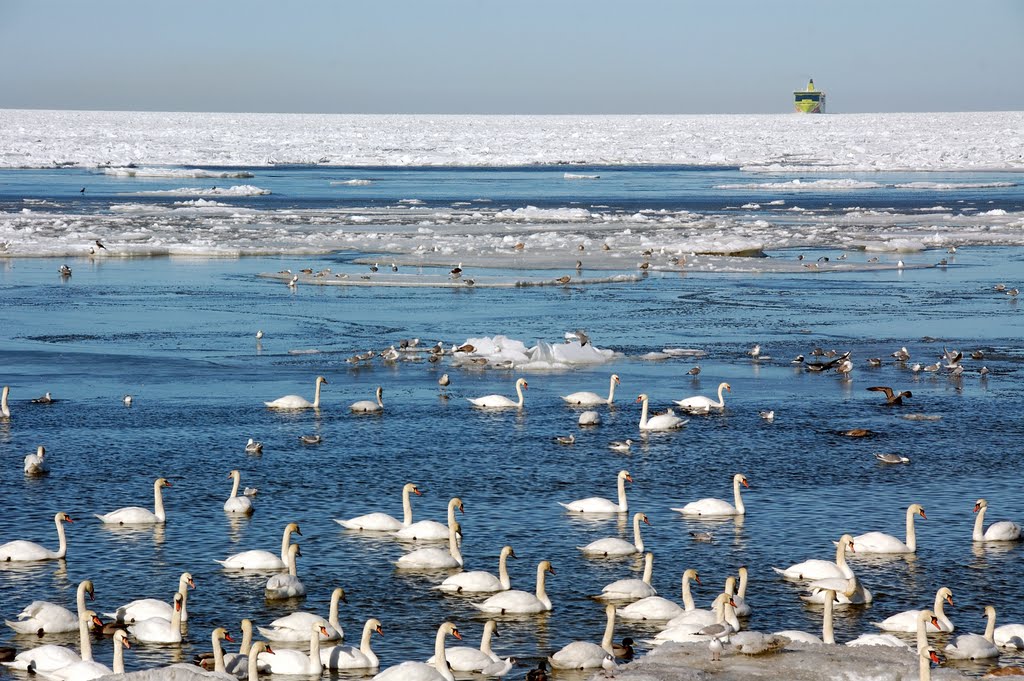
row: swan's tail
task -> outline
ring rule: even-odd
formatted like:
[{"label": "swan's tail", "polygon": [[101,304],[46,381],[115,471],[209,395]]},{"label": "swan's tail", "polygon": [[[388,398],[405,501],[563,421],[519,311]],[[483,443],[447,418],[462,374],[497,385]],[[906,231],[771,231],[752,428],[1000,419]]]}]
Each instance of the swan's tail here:
[{"label": "swan's tail", "polygon": [[569,510],[573,510],[570,507],[570,505],[562,502],[556,502],[561,506]]},{"label": "swan's tail", "polygon": [[[781,569],[773,566],[772,569],[774,572],[782,576],[787,579],[794,579],[788,574],[787,570]],[[676,510],[678,509],[673,509]]]},{"label": "swan's tail", "polygon": [[334,519],[335,522],[344,527],[348,529],[358,530],[363,529],[357,525],[346,519]]},{"label": "swan's tail", "polygon": [[13,629],[17,634],[36,634],[42,628],[29,621],[13,621],[5,620],[5,624]]}]

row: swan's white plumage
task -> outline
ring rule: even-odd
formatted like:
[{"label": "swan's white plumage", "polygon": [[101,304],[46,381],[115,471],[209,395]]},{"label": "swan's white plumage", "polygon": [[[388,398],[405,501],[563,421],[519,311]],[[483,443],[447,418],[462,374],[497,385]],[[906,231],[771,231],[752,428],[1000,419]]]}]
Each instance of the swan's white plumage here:
[{"label": "swan's white plumage", "polygon": [[510,590],[496,593],[481,603],[471,603],[472,606],[484,612],[500,614],[532,614],[552,610],[552,603],[546,592],[545,585],[545,576],[546,572],[556,573],[548,560],[539,562],[537,569],[536,590],[534,594],[519,590]]},{"label": "swan's white plumage", "polygon": [[522,408],[524,403],[524,397],[523,392],[528,386],[527,381],[523,378],[518,378],[515,385],[518,401],[514,401],[502,395],[494,394],[476,398],[467,398],[474,406],[482,408]]},{"label": "swan's white plumage", "polygon": [[743,474],[736,473],[733,478],[734,504],[715,498],[704,498],[687,504],[682,507],[670,509],[686,515],[708,517],[725,517],[745,514],[745,507],[742,500],[740,485],[749,487],[747,479]]},{"label": "swan's white plumage", "polygon": [[591,497],[574,501],[567,503],[557,502],[569,511],[583,513],[623,513],[628,512],[628,503],[625,488],[625,482],[634,482],[629,472],[625,470],[620,470],[617,475],[618,502],[614,502],[605,498]]},{"label": "swan's white plumage", "polygon": [[59,512],[53,516],[58,536],[58,549],[54,551],[49,550],[37,543],[25,540],[16,540],[0,545],[0,562],[25,562],[47,560],[58,560],[64,558],[67,552],[67,542],[63,522],[73,522],[70,516],[63,512]]},{"label": "swan's white plumage", "polygon": [[154,511],[139,507],[124,507],[103,515],[95,514],[104,524],[128,525],[157,524],[164,523],[166,519],[161,490],[165,487],[172,487],[171,483],[164,478],[158,478],[154,483]]},{"label": "swan's white plumage", "polygon": [[410,494],[422,495],[417,485],[413,483],[405,483],[402,494],[404,516],[402,522],[383,512],[376,512],[359,516],[349,519],[337,519],[334,521],[347,529],[372,532],[396,532],[411,525],[413,517]]},{"label": "swan's white plumage", "polygon": [[571,405],[578,406],[595,406],[604,404],[611,405],[614,399],[615,386],[619,385],[619,377],[613,373],[610,379],[609,393],[607,398],[602,397],[593,392],[576,392],[561,397],[565,402]]},{"label": "swan's white plumage", "polygon": [[316,409],[320,406],[320,399],[321,385],[329,382],[322,376],[317,376],[315,383],[315,393],[313,403],[298,395],[287,395],[268,402],[264,403],[266,407],[274,409],[291,410],[312,408]]},{"label": "swan's white plumage", "polygon": [[641,431],[666,431],[678,429],[684,426],[688,421],[680,418],[673,413],[671,409],[666,413],[658,415],[648,418],[649,400],[647,394],[640,394],[636,401],[642,403],[642,412],[639,427]]},{"label": "swan's white plumage", "polygon": [[223,560],[214,560],[228,570],[270,571],[287,569],[287,564],[291,533],[301,534],[298,524],[290,522],[284,529],[280,554],[276,555],[268,551],[262,550],[249,550],[234,554]]},{"label": "swan's white plumage", "polygon": [[704,414],[709,413],[711,409],[723,410],[725,405],[723,392],[727,391],[731,392],[731,387],[728,383],[722,382],[718,388],[718,398],[717,402],[705,396],[694,396],[680,400],[674,401],[680,408],[689,413],[698,414]]}]

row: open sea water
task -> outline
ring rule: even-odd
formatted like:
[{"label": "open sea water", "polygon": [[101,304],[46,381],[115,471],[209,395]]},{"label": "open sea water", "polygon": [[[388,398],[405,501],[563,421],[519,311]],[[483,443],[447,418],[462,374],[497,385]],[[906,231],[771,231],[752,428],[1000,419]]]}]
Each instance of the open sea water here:
[{"label": "open sea water", "polygon": [[[185,660],[208,647],[210,630],[225,625],[237,639],[241,617],[262,625],[297,608],[325,614],[333,587],[347,589],[339,618],[354,645],[368,616],[382,620],[386,636],[372,641],[384,668],[407,659],[427,659],[440,622],[455,621],[469,645],[478,644],[485,617],[468,604],[483,598],[450,596],[431,590],[447,573],[404,573],[392,565],[412,545],[346,531],[333,521],[379,510],[401,517],[401,487],[410,480],[428,491],[413,500],[414,518],[443,520],[449,497],[462,498],[465,568],[497,571],[497,552],[510,543],[520,558],[510,561],[513,587],[533,591],[537,561],[550,559],[557,573],[547,579],[554,612],[500,620],[495,650],[528,666],[573,640],[600,641],[605,612],[591,597],[613,580],[640,574],[641,559],[585,559],[577,547],[604,536],[632,537],[628,518],[572,518],[556,503],[595,495],[614,498],[616,473],[630,470],[629,509],[649,514],[642,539],[655,556],[654,583],[660,594],[678,601],[681,571],[698,568],[697,605],[706,607],[741,564],[750,569],[751,630],[820,629],[821,611],[770,570],[811,558],[831,559],[840,534],[881,530],[903,538],[906,505],[921,502],[929,518],[917,522],[919,550],[913,557],[850,559],[857,576],[876,596],[872,606],[838,608],[835,634],[840,642],[876,629],[869,624],[909,608],[929,607],[939,586],[952,587],[956,605],[947,611],[960,633],[984,630],[983,605],[995,604],[1000,624],[1023,621],[1021,546],[972,544],[972,506],[982,496],[990,502],[987,522],[1024,519],[1021,496],[1023,319],[1018,298],[993,291],[994,284],[1019,285],[1024,251],[1019,246],[943,248],[880,256],[906,261],[907,269],[785,274],[758,271],[730,274],[655,272],[635,283],[535,288],[287,287],[257,274],[306,267],[363,275],[375,253],[341,251],[236,257],[117,257],[124,233],[102,232],[109,252],[87,258],[83,249],[101,234],[78,231],[82,256],[0,259],[0,383],[11,386],[11,419],[0,421],[0,542],[26,538],[55,548],[54,512],[70,513],[68,559],[0,569],[0,618],[11,619],[33,599],[50,600],[72,608],[78,581],[93,579],[100,613],[139,597],[171,598],[181,571],[194,575],[186,640],[180,647],[136,646],[125,654],[129,671]],[[599,182],[550,183],[567,169],[475,170],[360,169],[349,174],[375,181],[340,200],[326,182],[346,177],[336,169],[245,169],[272,195],[216,200],[270,212],[397,205],[411,197],[435,206],[484,198],[492,208],[607,206],[712,212],[777,195],[769,189],[722,196],[713,187],[749,177],[733,169],[568,169],[602,176]],[[518,371],[450,367],[450,361],[350,364],[349,355],[419,337],[423,346],[502,334],[526,342],[558,342],[574,329],[586,329],[595,345],[618,352],[607,365],[529,374],[525,409],[486,413],[471,408],[466,397],[513,393]],[[45,202],[61,240],[145,188],[225,185],[225,179],[119,178],[85,171],[0,171],[0,205],[5,219],[23,209],[26,199]],[[252,547],[277,551],[286,522],[301,524],[299,574],[310,594],[300,602],[268,602],[262,593],[267,576],[227,574],[213,561]],[[690,395],[714,395],[720,382],[730,383],[725,412],[693,417],[681,432],[640,436],[637,394],[646,392],[657,409]],[[917,208],[952,202],[947,190],[820,190],[798,200],[837,211],[874,202],[910,216]],[[669,508],[710,495],[731,500],[731,477],[738,471],[749,477],[746,518],[711,522],[686,519]],[[166,476],[167,524],[156,528],[110,529],[92,516],[124,506],[152,504],[152,483]],[[584,430],[558,396],[584,389],[604,394],[611,372],[622,377],[613,408],[600,408],[602,425]],[[816,347],[852,352],[851,377],[805,372],[789,360]],[[954,200],[989,210],[1021,211],[1022,191],[1012,185],[956,191]],[[259,491],[252,518],[231,518],[222,511],[232,468]],[[316,375],[326,376],[320,412],[275,413],[262,402],[293,392],[311,398]],[[965,360],[961,377],[909,369],[938,360],[944,348],[984,351],[983,361]],[[820,243],[803,249],[765,250],[770,259],[837,257],[845,251]],[[22,458],[44,444],[52,473],[36,480],[22,476]],[[384,386],[384,415],[353,416],[346,405],[371,396]],[[640,356],[667,347],[700,349],[707,357],[646,361]],[[615,637],[647,638],[659,627],[619,621]],[[902,407],[887,407],[874,385],[914,392]],[[214,217],[195,218],[184,241],[208,238]],[[0,644],[25,648],[38,642],[3,628]],[[910,465],[880,465],[876,451],[909,456]],[[635,441],[630,455],[615,453],[607,444],[629,437]],[[876,436],[851,440],[836,432],[869,427]],[[249,437],[264,442],[262,456],[243,451]],[[693,542],[690,531],[711,531],[714,542]],[[902,365],[889,356],[903,345],[912,357]],[[452,375],[447,399],[440,395],[437,378]],[[94,648],[97,660],[110,663],[110,645]],[[767,357],[753,361],[746,351],[757,342]],[[302,434],[319,434],[321,445],[301,445]],[[553,437],[573,433],[575,445],[558,445]],[[46,642],[75,643],[77,636],[48,636]],[[57,404],[30,403],[48,390]],[[504,276],[497,261],[479,274]],[[66,261],[74,275],[61,279],[56,268]],[[980,173],[951,179],[986,184]],[[939,420],[907,420],[908,413],[937,416]],[[295,230],[323,228],[299,219]],[[907,174],[874,182],[915,181]],[[959,664],[974,674],[990,665]]]}]

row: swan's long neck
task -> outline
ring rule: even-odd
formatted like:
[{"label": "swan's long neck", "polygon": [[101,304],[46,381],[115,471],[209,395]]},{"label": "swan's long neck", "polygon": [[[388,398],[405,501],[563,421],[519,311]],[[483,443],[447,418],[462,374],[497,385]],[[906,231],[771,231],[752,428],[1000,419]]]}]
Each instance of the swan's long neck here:
[{"label": "swan's long neck", "polygon": [[382,410],[383,408],[382,395],[382,390],[378,387],[376,394],[376,400],[378,405]]},{"label": "swan's long neck", "polygon": [[164,522],[166,518],[163,502],[160,481],[154,483],[154,513],[159,522]]},{"label": "swan's long neck", "polygon": [[371,647],[371,642],[372,634],[375,628],[373,620],[368,620],[365,624],[363,630],[360,645],[360,650],[371,662],[372,666],[377,667],[378,659]]},{"label": "swan's long neck", "polygon": [[648,421],[648,399],[645,397],[642,401],[642,412],[641,419],[639,424],[641,429],[646,428]]},{"label": "swan's long neck", "polygon": [[320,656],[320,635],[319,626],[314,626],[310,640],[309,661],[309,673],[318,676],[322,673],[323,667]]},{"label": "swan's long neck", "polygon": [[625,476],[619,476],[617,481],[618,503],[618,510],[621,512],[628,512],[628,504],[625,486],[626,480]]},{"label": "swan's long neck", "polygon": [[454,681],[454,677],[449,669],[445,649],[445,645],[446,627],[442,626],[437,632],[435,640],[435,648],[434,665],[440,675],[449,681]]},{"label": "swan's long neck", "polygon": [[181,626],[182,614],[184,605],[180,608],[176,607],[172,609],[171,628],[172,632],[176,631],[180,631]]},{"label": "swan's long neck", "polygon": [[455,526],[456,520],[456,509],[457,505],[454,501],[450,501],[448,505],[447,514],[447,522],[450,528]]},{"label": "swan's long neck", "polygon": [[852,579],[854,575],[846,560],[846,555],[847,542],[841,539],[837,547],[836,558],[836,564],[847,579]]},{"label": "swan's long neck", "polygon": [[315,391],[314,395],[313,408],[315,409],[319,408],[320,403],[321,381],[317,380],[315,384]]},{"label": "swan's long neck", "polygon": [[725,385],[720,383],[718,390],[718,401],[715,406],[720,408],[724,407],[724,395]]},{"label": "swan's long neck", "polygon": [[341,632],[342,628],[338,619],[339,613],[339,606],[342,594],[342,591],[335,591],[332,595],[331,605],[330,606],[328,622],[337,632]]},{"label": "swan's long neck", "polygon": [[481,640],[480,650],[489,657],[494,657],[491,645],[491,641],[493,634],[496,629],[496,623],[492,620],[488,620],[484,628]]},{"label": "swan's long neck", "polygon": [[939,605],[940,601],[936,599],[936,609],[934,613],[926,610],[922,611],[918,616],[916,632],[917,651],[919,653],[929,645],[927,635],[927,624],[930,622],[932,615],[939,616]]},{"label": "swan's long neck", "polygon": [[281,561],[287,565],[289,562],[289,554],[291,530],[290,527],[286,527],[283,535],[281,547]]},{"label": "swan's long neck", "polygon": [[287,563],[288,565],[288,574],[294,577],[298,577],[297,576],[296,553],[289,550]]},{"label": "swan's long neck", "polygon": [[80,656],[83,661],[92,662],[93,660],[89,627],[91,621],[91,617],[83,613],[79,620],[80,650]]},{"label": "swan's long neck", "polygon": [[187,619],[188,585],[187,579],[183,576],[179,581],[179,588],[178,592],[182,594],[181,611],[181,616],[183,620]]},{"label": "swan's long neck", "polygon": [[79,584],[76,595],[77,615],[81,618],[86,610],[86,594],[90,582],[84,581]]},{"label": "swan's long neck", "polygon": [[608,606],[606,610],[607,617],[606,626],[601,643],[601,647],[604,651],[614,656],[613,642],[615,621],[615,610],[614,606]]},{"label": "swan's long neck", "polygon": [[237,496],[240,484],[240,474],[236,472],[236,473],[232,475],[233,479],[233,483],[229,499]]},{"label": "swan's long neck", "polygon": [[833,617],[833,611],[835,596],[835,591],[831,590],[825,591],[824,614],[822,629],[822,640],[824,644],[831,645],[835,644]]},{"label": "swan's long neck", "polygon": [[542,565],[538,567],[536,586],[536,593],[535,591],[536,598],[547,606],[550,606],[550,601],[546,593],[545,582],[546,579],[545,574],[545,569]]},{"label": "swan's long neck", "polygon": [[244,655],[248,655],[251,649],[252,643],[252,635],[253,633],[251,620],[243,619],[241,623],[242,633],[242,639],[240,647],[239,654]]},{"label": "swan's long neck", "polygon": [[507,567],[507,561],[509,553],[507,551],[503,550],[499,558],[499,581],[503,590],[509,590],[511,586],[509,573]]},{"label": "swan's long neck", "polygon": [[67,550],[67,543],[65,531],[62,518],[57,518],[55,522],[58,535],[58,549],[56,554],[56,558],[61,559],[65,558]]},{"label": "swan's long neck", "polygon": [[741,478],[735,476],[733,485],[734,489],[734,503],[736,510],[739,515],[745,515],[745,508],[742,500],[741,491]]},{"label": "swan's long neck", "polygon": [[608,397],[607,402],[610,406],[613,402],[616,385],[615,377],[613,376],[610,381],[610,385]]},{"label": "swan's long neck", "polygon": [[653,574],[653,553],[648,552],[645,556],[645,564],[642,581],[650,586]]},{"label": "swan's long neck", "polygon": [[736,594],[738,597],[745,599],[748,582],[748,569],[745,567],[741,567],[738,572],[739,576],[738,586]]},{"label": "swan's long neck", "polygon": [[984,637],[989,643],[994,644],[994,635],[996,620],[996,616],[995,607],[990,606],[986,608],[987,622]]},{"label": "swan's long neck", "polygon": [[410,526],[413,522],[413,515],[411,501],[411,494],[412,490],[408,487],[403,487],[403,526],[406,527]]},{"label": "swan's long neck", "polygon": [[733,606],[727,600],[723,606],[724,621],[732,627],[734,631],[738,632],[741,628]]},{"label": "swan's long neck", "polygon": [[[212,635],[212,644],[215,664],[214,671],[217,672],[226,672],[223,649],[221,643],[221,632],[216,630]],[[115,661],[118,648],[117,642],[115,640]]]},{"label": "swan's long neck", "polygon": [[945,600],[941,593],[937,593],[935,599],[933,608],[934,614],[937,618],[942,619],[946,618],[944,611]]},{"label": "swan's long neck", "polygon": [[682,598],[685,611],[692,611],[696,607],[691,593],[690,582],[690,576],[688,573],[684,572],[682,579]]},{"label": "swan's long neck", "polygon": [[[124,653],[123,638],[119,636],[114,639],[113,664],[112,670],[114,674],[125,674],[124,659]],[[223,656],[221,653],[220,662],[221,666],[218,671],[224,671],[223,660]],[[219,647],[215,647],[215,655],[220,649]]]},{"label": "swan's long neck", "polygon": [[642,539],[640,526],[641,522],[641,517],[638,513],[634,518],[633,526],[634,536],[634,544],[638,552],[644,552],[644,544]]},{"label": "swan's long neck", "polygon": [[522,384],[517,381],[516,386],[516,390],[518,398],[517,406],[521,409],[524,404],[524,395],[522,389]]},{"label": "swan's long neck", "polygon": [[258,656],[265,648],[265,644],[262,642],[257,642],[251,649],[248,654],[248,679],[254,680],[259,678],[258,663]]},{"label": "swan's long neck", "polygon": [[916,535],[914,521],[914,517],[916,514],[912,509],[908,508],[906,515],[906,545],[910,552],[916,552]]},{"label": "swan's long neck", "polygon": [[0,414],[6,418],[10,418],[10,411],[8,403],[9,390],[9,386],[4,386],[2,391],[2,395],[0,395]]},{"label": "swan's long neck", "polygon": [[449,524],[449,550],[451,555],[461,568],[464,562],[458,543],[457,535],[454,522]]},{"label": "swan's long neck", "polygon": [[973,530],[973,541],[982,541],[984,537],[983,525],[984,523],[984,516],[987,508],[983,506],[977,512]]},{"label": "swan's long neck", "polygon": [[930,666],[931,662],[930,658],[923,650],[919,652],[919,681],[931,681],[931,670]]}]

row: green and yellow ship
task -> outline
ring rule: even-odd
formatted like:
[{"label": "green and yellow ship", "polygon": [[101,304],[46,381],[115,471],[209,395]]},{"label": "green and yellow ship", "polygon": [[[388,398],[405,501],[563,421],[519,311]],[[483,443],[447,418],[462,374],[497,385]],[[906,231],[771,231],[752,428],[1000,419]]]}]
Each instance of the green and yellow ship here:
[{"label": "green and yellow ship", "polygon": [[812,79],[811,78],[805,90],[795,91],[794,96],[795,110],[799,113],[825,113],[826,96],[824,92],[816,90]]}]

